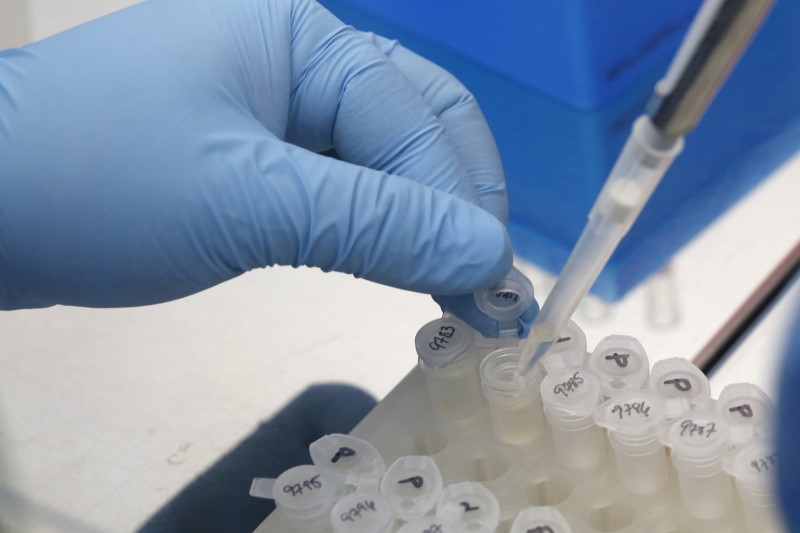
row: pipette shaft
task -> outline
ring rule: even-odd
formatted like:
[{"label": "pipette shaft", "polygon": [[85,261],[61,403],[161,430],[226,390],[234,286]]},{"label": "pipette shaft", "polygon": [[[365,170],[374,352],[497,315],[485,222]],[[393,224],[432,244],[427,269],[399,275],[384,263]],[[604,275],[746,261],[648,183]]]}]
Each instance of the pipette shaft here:
[{"label": "pipette shaft", "polygon": [[693,129],[775,0],[705,0],[664,79],[657,84],[646,114],[639,118],[589,216],[589,221],[548,298],[532,326],[528,339],[523,346],[519,364],[519,373],[526,374],[555,341],[619,243],[636,219],[671,163],[682,148],[684,134]]},{"label": "pipette shaft", "polygon": [[589,221],[559,277],[557,282],[534,323],[522,351],[520,370],[525,374],[558,338],[559,332],[563,330],[580,301],[584,297],[622,238],[633,223],[672,161],[682,149],[682,137],[675,138],[662,134],[652,123],[646,115],[636,121],[632,133],[589,215]]}]

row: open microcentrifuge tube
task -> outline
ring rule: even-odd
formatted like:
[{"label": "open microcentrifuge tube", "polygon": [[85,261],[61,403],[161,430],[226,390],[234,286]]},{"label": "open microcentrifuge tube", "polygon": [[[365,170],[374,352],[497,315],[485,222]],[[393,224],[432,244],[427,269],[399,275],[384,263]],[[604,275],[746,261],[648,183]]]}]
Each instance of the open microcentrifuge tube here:
[{"label": "open microcentrifuge tube", "polygon": [[395,519],[391,504],[383,495],[375,490],[353,492],[342,498],[332,507],[330,514],[330,522],[335,533],[388,533],[393,530]]},{"label": "open microcentrifuge tube", "polygon": [[480,483],[468,481],[447,486],[442,492],[438,501],[436,514],[456,524],[459,531],[467,531],[477,533],[493,533],[499,524],[500,520],[500,505],[495,495]]},{"label": "open microcentrifuge tube", "polygon": [[520,354],[519,348],[503,348],[488,355],[480,365],[481,384],[488,404],[493,431],[497,439],[505,443],[515,445],[530,442],[542,433],[544,426],[540,388],[541,377],[537,370],[532,371],[523,376],[518,373],[518,365]]},{"label": "open microcentrifuge tube", "polygon": [[519,512],[510,529],[510,533],[572,533],[572,530],[563,515],[556,509],[552,507],[528,507]]},{"label": "open microcentrifuge tube", "polygon": [[330,526],[330,510],[345,493],[345,486],[340,477],[332,474],[314,465],[301,465],[283,472],[277,479],[263,478],[255,478],[251,487],[250,494],[257,497],[273,499],[282,521],[289,530],[301,532],[318,532],[327,531]]},{"label": "open microcentrifuge tube", "polygon": [[686,513],[701,519],[713,519],[721,517],[730,510],[733,502],[733,490],[731,479],[722,467],[722,459],[729,445],[730,427],[726,420],[715,412],[707,410],[696,410],[684,414],[658,429],[658,439],[671,449],[671,459],[677,471],[682,503]]},{"label": "open microcentrifuge tube", "polygon": [[715,409],[731,424],[731,443],[736,446],[740,445],[760,436],[768,436],[773,422],[774,410],[774,405],[768,396],[758,386],[748,383],[737,383],[726,386],[720,394]]},{"label": "open microcentrifuge tube", "polygon": [[669,480],[669,466],[666,451],[663,444],[657,439],[657,431],[666,419],[666,407],[664,398],[651,391],[639,389],[622,391],[602,404],[594,411],[594,418],[597,424],[608,429],[608,439],[615,452],[617,469],[620,485],[630,493],[645,494],[654,492],[666,485]]},{"label": "open microcentrifuge tube", "polygon": [[653,367],[650,373],[648,388],[656,392],[666,400],[668,419],[675,418],[692,409],[704,409],[710,404],[710,386],[707,378],[701,370],[687,359],[676,357],[659,361]]},{"label": "open microcentrifuge tube", "polygon": [[408,522],[401,527],[397,533],[461,533],[461,531],[456,525],[449,521],[437,516],[428,516]]},{"label": "open microcentrifuge tube", "polygon": [[308,447],[313,463],[320,468],[333,474],[341,476],[346,484],[359,487],[362,489],[377,488],[379,482],[386,469],[385,463],[382,457],[372,444],[362,439],[342,434],[331,434],[323,437],[314,442]]},{"label": "open microcentrifuge tube", "polygon": [[518,346],[518,327],[517,320],[532,304],[534,300],[533,286],[529,280],[517,269],[513,267],[511,271],[502,279],[488,287],[475,292],[474,297],[477,307],[484,313],[499,322],[499,348]]},{"label": "open microcentrifuge tube", "polygon": [[541,365],[546,373],[552,372],[566,366],[578,366],[583,364],[586,357],[587,343],[585,334],[581,328],[573,321],[569,321],[566,327],[559,335],[557,339],[540,359]]},{"label": "open microcentrifuge tube", "polygon": [[572,469],[584,469],[593,467],[605,458],[605,437],[602,429],[594,422],[593,413],[601,399],[601,384],[599,376],[589,368],[577,366],[569,366],[551,373],[544,377],[540,387],[545,416],[551,426],[557,461],[563,466]]},{"label": "open microcentrifuge tube", "polygon": [[644,349],[639,341],[632,337],[620,335],[612,335],[603,339],[588,357],[587,366],[597,372],[602,382],[602,392],[605,398],[609,398],[627,389],[641,389],[646,382],[649,374],[649,362]]},{"label": "open microcentrifuge tube", "polygon": [[470,327],[455,317],[447,316],[428,323],[419,330],[415,339],[415,344],[420,366],[426,378],[433,408],[443,418],[457,420],[472,417],[482,408],[483,399],[478,372],[478,359],[473,352],[473,335]]},{"label": "open microcentrifuge tube", "polygon": [[381,480],[380,490],[388,499],[394,507],[396,517],[406,521],[421,517],[428,513],[436,504],[443,488],[443,481],[438,467],[433,459],[428,456],[406,456],[398,459],[391,465]]},{"label": "open microcentrifuge tube", "polygon": [[767,439],[759,438],[739,448],[730,451],[723,460],[723,469],[735,478],[737,491],[743,503],[743,508],[748,530],[766,533],[777,533],[785,531],[776,506],[776,475],[778,466],[777,457],[774,447]]}]

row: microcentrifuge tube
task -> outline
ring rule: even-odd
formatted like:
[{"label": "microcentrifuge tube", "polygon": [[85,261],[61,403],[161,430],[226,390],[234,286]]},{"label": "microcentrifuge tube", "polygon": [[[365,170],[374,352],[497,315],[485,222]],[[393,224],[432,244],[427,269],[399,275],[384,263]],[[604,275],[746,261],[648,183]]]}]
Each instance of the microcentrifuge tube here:
[{"label": "microcentrifuge tube", "polygon": [[467,531],[477,533],[494,533],[500,521],[500,505],[495,495],[480,483],[468,481],[447,486],[441,493],[437,506],[436,514],[456,524],[460,531]]},{"label": "microcentrifuge tube", "polygon": [[457,527],[454,523],[438,516],[427,516],[408,522],[401,527],[397,533],[462,533],[462,530]]},{"label": "microcentrifuge tube", "polygon": [[578,366],[583,365],[587,354],[587,343],[585,333],[574,321],[570,321],[540,360],[541,365],[546,374],[567,366]]},{"label": "microcentrifuge tube", "polygon": [[612,335],[603,339],[588,357],[587,366],[597,372],[602,382],[602,392],[605,398],[609,398],[625,390],[632,389],[640,389],[646,384],[650,367],[648,359],[644,349],[639,341],[632,337],[620,335]]},{"label": "microcentrifuge tube", "polygon": [[518,365],[520,354],[519,348],[504,348],[491,353],[481,362],[480,371],[482,387],[489,406],[492,427],[496,438],[502,442],[515,445],[530,442],[542,433],[544,426],[540,388],[541,377],[539,371],[535,369],[523,376],[518,373]]},{"label": "microcentrifuge tube", "polygon": [[707,378],[701,370],[687,359],[676,357],[659,361],[653,367],[650,373],[648,388],[665,398],[667,407],[667,415],[669,419],[677,417],[690,410],[707,408],[710,403],[710,386]]},{"label": "microcentrifuge tube", "polygon": [[309,446],[309,450],[313,463],[319,467],[335,475],[340,475],[346,484],[359,487],[363,489],[371,487],[376,488],[386,469],[385,463],[382,457],[372,444],[362,439],[347,435],[339,434],[331,434],[322,437]]},{"label": "microcentrifuge tube", "polygon": [[615,452],[617,469],[620,485],[629,492],[639,494],[652,493],[665,486],[669,480],[669,465],[665,446],[657,439],[657,430],[666,420],[666,407],[664,398],[651,391],[639,389],[620,392],[599,406],[594,413],[594,419],[598,425],[607,428],[609,441]]},{"label": "microcentrifuge tube", "polygon": [[775,409],[771,400],[758,386],[748,383],[735,383],[725,387],[720,394],[715,409],[731,424],[731,443],[736,446],[746,443],[755,438],[769,436],[771,431]]},{"label": "microcentrifuge tube", "polygon": [[517,319],[534,303],[534,295],[532,283],[517,268],[513,268],[504,278],[488,287],[475,292],[474,297],[477,307],[484,313],[498,322],[499,326],[499,348],[516,347],[518,343],[518,328]]},{"label": "microcentrifuge tube", "polygon": [[776,507],[777,496],[776,492],[775,479],[778,466],[778,459],[773,445],[766,438],[759,438],[728,453],[723,461],[723,469],[735,478],[737,491],[743,504],[744,513],[749,531],[758,531],[764,533],[778,533],[786,531]]},{"label": "microcentrifuge tube", "polygon": [[557,461],[563,466],[572,469],[584,469],[593,467],[604,459],[606,450],[606,440],[602,429],[594,422],[593,413],[601,399],[601,384],[599,376],[589,368],[577,366],[570,366],[548,374],[542,381],[540,390],[544,408],[544,413],[551,426]]},{"label": "microcentrifuge tube", "polygon": [[510,533],[572,533],[572,530],[565,518],[558,510],[552,507],[528,507],[519,512],[510,529]]},{"label": "microcentrifuge tube", "polygon": [[688,412],[661,427],[658,432],[659,440],[671,449],[671,459],[677,471],[682,503],[686,512],[692,516],[702,519],[713,519],[721,517],[730,510],[733,502],[733,490],[731,477],[722,469],[723,457],[729,445],[730,427],[726,420],[717,413],[707,410],[698,410]]},{"label": "microcentrifuge tube", "polygon": [[430,322],[421,328],[414,339],[421,369],[425,375],[433,408],[443,418],[456,420],[468,418],[476,414],[482,407],[483,399],[478,372],[478,358],[473,352],[473,330],[466,324],[457,318],[448,316]]},{"label": "microcentrifuge tube", "polygon": [[277,479],[255,478],[250,493],[254,496],[273,499],[282,522],[291,531],[314,533],[328,531],[330,527],[330,510],[345,493],[345,486],[340,477],[334,475],[314,465],[301,465],[283,472]]},{"label": "microcentrifuge tube", "polygon": [[428,513],[436,504],[443,488],[443,481],[438,467],[433,459],[428,456],[406,456],[398,459],[391,465],[381,480],[380,490],[388,499],[394,507],[396,517],[406,521],[421,517]]},{"label": "microcentrifuge tube", "polygon": [[330,511],[330,521],[335,533],[388,533],[393,531],[395,520],[392,505],[383,495],[376,491],[371,490],[367,491],[357,491],[349,494],[338,501]]}]

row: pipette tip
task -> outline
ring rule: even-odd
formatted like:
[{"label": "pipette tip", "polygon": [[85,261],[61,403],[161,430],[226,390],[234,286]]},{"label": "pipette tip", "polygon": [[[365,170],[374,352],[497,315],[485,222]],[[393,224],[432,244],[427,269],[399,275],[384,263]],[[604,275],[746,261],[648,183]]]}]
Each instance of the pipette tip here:
[{"label": "pipette tip", "polygon": [[[554,343],[554,341],[538,340],[540,341],[534,340],[529,338],[528,343],[533,345],[532,350],[526,346],[519,361],[517,372],[519,376],[524,376],[530,372],[535,365],[537,361],[543,357]],[[526,357],[526,353],[531,354]]]}]

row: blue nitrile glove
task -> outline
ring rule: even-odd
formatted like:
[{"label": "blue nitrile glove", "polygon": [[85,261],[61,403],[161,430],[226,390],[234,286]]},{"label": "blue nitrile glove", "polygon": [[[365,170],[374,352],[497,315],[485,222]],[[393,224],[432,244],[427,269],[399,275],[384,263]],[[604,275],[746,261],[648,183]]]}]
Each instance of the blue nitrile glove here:
[{"label": "blue nitrile glove", "polygon": [[798,460],[798,449],[800,449],[800,305],[796,310],[793,328],[785,351],[783,364],[780,374],[780,388],[777,406],[778,410],[777,423],[778,480],[783,513],[786,520],[787,531],[800,531],[800,508],[797,503],[800,499],[800,460]]},{"label": "blue nitrile glove", "polygon": [[[450,295],[470,292],[503,276],[511,267],[512,254],[504,225],[507,209],[502,171],[492,137],[472,96],[448,74],[390,41],[357,33],[311,0],[151,0],[21,49],[0,52],[0,309],[30,308],[62,304],[103,307],[151,304],[190,295],[257,267],[272,265],[306,265],[349,273],[385,284],[423,292]],[[315,154],[334,148],[343,161]]]}]

